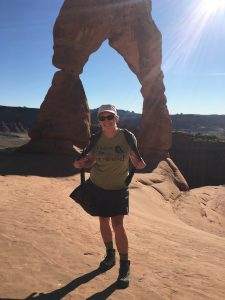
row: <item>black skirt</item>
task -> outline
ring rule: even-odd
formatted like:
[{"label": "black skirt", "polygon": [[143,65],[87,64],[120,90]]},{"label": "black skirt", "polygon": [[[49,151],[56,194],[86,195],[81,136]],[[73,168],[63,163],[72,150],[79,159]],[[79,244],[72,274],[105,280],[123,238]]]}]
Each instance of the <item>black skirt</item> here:
[{"label": "black skirt", "polygon": [[91,193],[91,197],[90,201],[92,202],[93,212],[90,214],[93,216],[107,217],[111,217],[119,215],[128,215],[129,211],[129,192],[128,188],[125,188],[117,190],[106,190],[99,187],[94,184],[90,181]]}]

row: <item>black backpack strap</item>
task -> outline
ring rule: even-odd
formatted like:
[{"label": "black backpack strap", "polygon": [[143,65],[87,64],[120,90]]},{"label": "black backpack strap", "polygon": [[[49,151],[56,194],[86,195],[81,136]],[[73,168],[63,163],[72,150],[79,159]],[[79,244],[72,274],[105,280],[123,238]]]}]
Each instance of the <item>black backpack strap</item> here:
[{"label": "black backpack strap", "polygon": [[[139,160],[142,160],[139,150],[137,146],[135,137],[134,137],[133,133],[132,133],[126,129],[123,129],[124,134],[127,142],[131,149],[135,154]],[[130,183],[133,177],[136,170],[136,169],[132,164],[132,161],[131,163],[132,166],[131,166],[129,170],[129,173],[125,181],[126,185],[128,186]]]},{"label": "black backpack strap", "polygon": [[[95,146],[101,135],[101,131],[100,131],[96,133],[91,135],[91,136],[88,143],[85,147],[81,153],[78,158],[78,160],[85,157],[93,148]],[[80,177],[81,185],[84,185],[85,181],[85,170],[83,167],[80,171]]]},{"label": "black backpack strap", "polygon": [[99,132],[92,134],[87,145],[85,147],[81,153],[78,158],[78,160],[81,158],[85,157],[93,148],[95,146],[101,135],[101,131],[97,131]]},{"label": "black backpack strap", "polygon": [[126,129],[123,129],[124,134],[127,142],[132,150],[135,154],[139,160],[142,160],[142,158],[140,154],[139,150],[137,146],[135,136],[131,132]]}]

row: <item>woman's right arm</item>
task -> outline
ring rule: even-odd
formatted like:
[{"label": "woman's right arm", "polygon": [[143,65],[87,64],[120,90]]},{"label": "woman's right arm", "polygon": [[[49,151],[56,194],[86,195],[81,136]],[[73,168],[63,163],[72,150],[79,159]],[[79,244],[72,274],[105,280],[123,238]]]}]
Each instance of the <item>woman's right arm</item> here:
[{"label": "woman's right arm", "polygon": [[93,152],[89,152],[87,156],[78,160],[75,160],[73,166],[74,164],[74,167],[79,169],[83,168],[87,168],[91,167],[91,166],[95,160],[95,154]]}]

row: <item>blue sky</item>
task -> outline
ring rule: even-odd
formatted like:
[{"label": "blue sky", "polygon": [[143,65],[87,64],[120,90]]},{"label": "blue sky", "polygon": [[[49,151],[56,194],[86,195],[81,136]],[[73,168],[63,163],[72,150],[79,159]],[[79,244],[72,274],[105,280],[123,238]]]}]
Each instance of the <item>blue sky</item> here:
[{"label": "blue sky", "polygon": [[[152,14],[155,22],[162,33],[163,39],[163,62],[162,66],[166,91],[168,109],[171,114],[179,113],[210,114],[225,114],[225,0],[152,0]],[[39,108],[51,84],[52,77],[57,70],[51,63],[53,49],[52,29],[63,0],[0,0],[0,59],[1,63],[0,80],[0,105],[35,107]],[[137,112],[141,112],[143,100],[140,91],[141,87],[135,75],[131,72],[121,56],[108,46],[107,40],[99,50],[91,55],[81,77],[89,103],[90,108],[95,108],[104,103],[114,103],[118,108]]]}]

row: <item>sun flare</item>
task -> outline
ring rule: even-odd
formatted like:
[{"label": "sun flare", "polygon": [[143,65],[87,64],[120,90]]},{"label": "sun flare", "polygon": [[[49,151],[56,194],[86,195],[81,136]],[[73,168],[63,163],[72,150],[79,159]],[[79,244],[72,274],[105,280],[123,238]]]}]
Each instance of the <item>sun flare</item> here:
[{"label": "sun flare", "polygon": [[208,15],[214,15],[223,11],[225,11],[225,0],[202,0],[201,6],[202,12],[203,12]]},{"label": "sun flare", "polygon": [[[164,71],[166,71],[178,64],[180,68],[180,66],[184,65],[195,51],[201,44],[201,40],[206,36],[207,29],[211,33],[220,23],[222,24],[221,28],[223,31],[223,25],[222,23],[225,18],[225,0],[194,0],[189,2],[189,6],[187,11],[192,11],[188,15],[188,13],[181,15],[180,22],[177,27],[179,28],[179,32],[177,32],[176,40],[170,54],[169,55],[164,66]],[[219,34],[218,30],[214,32],[215,36]],[[207,36],[208,39],[213,37],[208,35]]]}]

